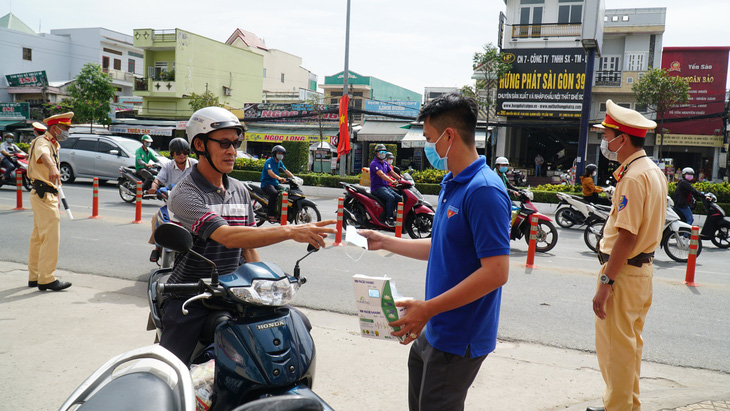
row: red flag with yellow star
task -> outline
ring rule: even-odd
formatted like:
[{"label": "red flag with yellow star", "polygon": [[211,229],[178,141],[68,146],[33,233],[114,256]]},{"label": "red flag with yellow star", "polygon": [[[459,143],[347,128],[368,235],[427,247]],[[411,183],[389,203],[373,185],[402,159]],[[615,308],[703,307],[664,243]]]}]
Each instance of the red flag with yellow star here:
[{"label": "red flag with yellow star", "polygon": [[346,154],[351,151],[348,127],[348,117],[349,95],[343,95],[339,101],[339,137],[337,149],[338,159],[340,155]]}]

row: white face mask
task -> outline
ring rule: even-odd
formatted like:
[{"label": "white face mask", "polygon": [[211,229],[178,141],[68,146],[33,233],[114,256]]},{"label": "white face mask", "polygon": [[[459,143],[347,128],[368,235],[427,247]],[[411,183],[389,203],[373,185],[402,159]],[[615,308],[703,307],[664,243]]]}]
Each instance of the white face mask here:
[{"label": "white face mask", "polygon": [[283,160],[284,156],[283,154],[277,154],[276,157],[277,160],[279,161]]},{"label": "white face mask", "polygon": [[151,143],[147,142],[143,142],[144,147],[146,147],[146,148],[150,147]]},{"label": "white face mask", "polygon": [[386,160],[389,165],[392,165],[393,164],[393,160],[391,159],[387,159],[389,160]]},{"label": "white face mask", "polygon": [[611,161],[617,161],[618,155],[618,151],[622,148],[625,143],[620,146],[615,152],[609,150],[608,145],[613,141],[619,137],[620,135],[613,138],[612,140],[608,141],[602,139],[600,148],[602,155]]}]

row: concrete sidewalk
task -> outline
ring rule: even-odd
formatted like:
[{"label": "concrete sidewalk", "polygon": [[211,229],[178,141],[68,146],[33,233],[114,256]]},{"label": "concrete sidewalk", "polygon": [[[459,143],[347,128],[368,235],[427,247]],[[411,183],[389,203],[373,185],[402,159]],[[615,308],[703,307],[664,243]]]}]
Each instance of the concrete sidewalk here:
[{"label": "concrete sidewalk", "polygon": [[[1,409],[55,410],[87,376],[114,355],[152,343],[154,333],[146,330],[147,312],[146,283],[59,271],[58,276],[73,283],[73,287],[61,292],[40,292],[35,288],[27,288],[27,268],[21,264],[0,262],[0,385],[4,394]],[[467,400],[466,410],[582,410],[591,405],[599,405],[604,386],[594,354],[513,341],[500,341],[495,352],[486,360]],[[318,352],[315,391],[337,410],[380,410],[407,409],[407,347],[391,342],[369,340],[359,337],[357,317],[322,311],[305,310],[311,321]],[[642,401],[644,410],[727,409],[730,405],[730,374],[644,362],[642,373]]]}]

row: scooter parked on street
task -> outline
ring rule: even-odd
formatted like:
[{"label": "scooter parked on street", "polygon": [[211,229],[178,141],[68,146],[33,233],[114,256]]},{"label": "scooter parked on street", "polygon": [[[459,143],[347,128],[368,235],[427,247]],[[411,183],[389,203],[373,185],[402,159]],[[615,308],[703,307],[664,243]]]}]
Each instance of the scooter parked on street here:
[{"label": "scooter parked on street", "polygon": [[[276,216],[277,221],[281,221],[281,204],[284,192],[288,192],[288,202],[287,223],[292,224],[304,224],[321,221],[321,214],[316,205],[313,201],[306,199],[301,187],[303,181],[300,177],[286,178],[286,185],[280,185],[277,212]],[[247,189],[253,201],[253,205],[257,226],[260,226],[268,220],[268,196],[261,188],[259,184],[248,181],[243,183]]]},{"label": "scooter parked on street", "polygon": [[558,237],[558,232],[551,219],[545,215],[540,213],[532,203],[533,193],[528,190],[521,190],[517,192],[513,192],[518,198],[520,202],[519,208],[513,204],[512,209],[512,220],[510,236],[512,240],[523,238],[529,246],[530,236],[530,220],[532,215],[538,216],[538,222],[536,244],[536,251],[541,252],[547,252],[554,248],[557,243]]},{"label": "scooter parked on street", "polygon": [[[345,189],[343,226],[351,225],[357,228],[365,228],[390,231],[395,231],[395,227],[385,223],[385,206],[380,200],[370,192],[369,188],[358,184],[339,182]],[[425,200],[420,192],[416,189],[414,181],[408,173],[404,173],[402,178],[396,184],[394,188],[401,196],[403,204],[403,227],[411,238],[430,238],[435,213],[432,205]]]},{"label": "scooter parked on street", "polygon": [[5,182],[3,178],[6,171],[5,167],[0,166],[0,188],[4,185],[9,185],[16,186],[16,179],[18,174],[22,175],[22,185],[27,191],[31,191],[33,187],[27,174],[28,162],[28,157],[26,153],[22,152],[18,152],[13,155],[15,158],[15,163],[16,167],[14,171],[14,178],[9,182]]},{"label": "scooter parked on street", "polygon": [[[152,320],[159,336],[161,332],[161,304],[164,293],[188,294],[193,295],[181,306],[184,314],[189,303],[199,300],[212,310],[192,358],[192,363],[207,362],[212,355],[215,363],[211,411],[229,410],[258,399],[275,396],[294,396],[316,400],[325,411],[333,409],[311,390],[315,373],[315,346],[302,314],[287,305],[306,279],[300,275],[299,262],[318,249],[310,246],[307,254],[296,262],[292,275],[288,275],[273,263],[260,262],[243,264],[232,273],[219,276],[215,264],[198,254],[194,255],[212,265],[211,277],[196,283],[184,284],[166,284],[171,269],[159,269],[149,278],[148,295]],[[191,250],[193,242],[192,235],[180,225],[169,223],[160,226],[155,232],[155,241],[164,247],[183,253],[196,253]]]}]

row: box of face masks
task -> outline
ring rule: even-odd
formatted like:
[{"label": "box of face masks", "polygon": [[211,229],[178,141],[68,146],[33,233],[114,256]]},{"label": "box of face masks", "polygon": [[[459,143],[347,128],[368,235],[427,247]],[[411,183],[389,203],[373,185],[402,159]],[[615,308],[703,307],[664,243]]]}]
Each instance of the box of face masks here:
[{"label": "box of face masks", "polygon": [[394,302],[408,299],[399,295],[392,280],[387,277],[372,277],[359,274],[353,276],[354,289],[360,329],[361,337],[397,341],[403,341],[406,337],[395,337],[389,334],[394,331],[398,331],[402,327],[391,327],[389,323],[403,317],[406,312],[405,307],[396,307]]}]

